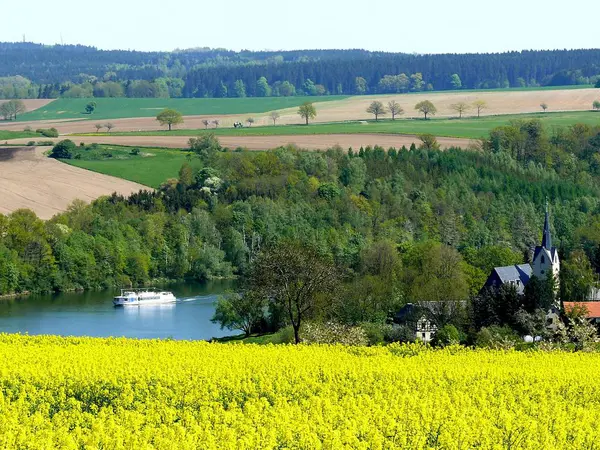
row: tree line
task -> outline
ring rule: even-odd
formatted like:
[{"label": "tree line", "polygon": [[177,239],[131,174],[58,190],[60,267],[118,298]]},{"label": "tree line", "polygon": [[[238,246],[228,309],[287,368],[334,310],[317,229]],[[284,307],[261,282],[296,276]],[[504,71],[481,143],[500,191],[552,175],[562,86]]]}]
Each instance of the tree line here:
[{"label": "tree line", "polygon": [[450,54],[428,55],[399,54],[356,50],[317,50],[278,52],[235,52],[219,49],[197,49],[163,52],[105,51],[83,46],[46,46],[24,43],[0,43],[0,98],[113,97],[219,97],[317,95],[354,95],[433,90],[466,89],[486,89],[535,86],[555,86],[599,83],[600,67],[600,50],[564,50],[511,52],[495,54]]}]

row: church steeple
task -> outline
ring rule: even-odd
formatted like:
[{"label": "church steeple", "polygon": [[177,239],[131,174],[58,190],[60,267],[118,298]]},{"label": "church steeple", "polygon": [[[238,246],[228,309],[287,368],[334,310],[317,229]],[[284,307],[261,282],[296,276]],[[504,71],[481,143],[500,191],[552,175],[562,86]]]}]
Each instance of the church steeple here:
[{"label": "church steeple", "polygon": [[542,247],[548,250],[552,250],[552,242],[550,228],[549,212],[548,207],[548,203],[546,203],[545,221],[544,226],[542,242]]}]

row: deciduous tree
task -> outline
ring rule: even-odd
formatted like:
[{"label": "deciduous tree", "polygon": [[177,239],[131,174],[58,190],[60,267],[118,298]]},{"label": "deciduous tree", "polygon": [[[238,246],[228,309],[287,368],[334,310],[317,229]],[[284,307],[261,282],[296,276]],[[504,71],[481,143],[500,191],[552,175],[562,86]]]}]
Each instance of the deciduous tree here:
[{"label": "deciduous tree", "polygon": [[182,114],[180,112],[173,109],[166,109],[157,115],[156,119],[162,126],[167,125],[170,132],[172,129],[172,125],[176,125],[181,124],[184,122]]},{"label": "deciduous tree", "polygon": [[392,120],[395,120],[396,115],[402,115],[404,112],[403,108],[395,100],[391,100],[393,101],[388,102],[388,109],[390,112],[392,116]]},{"label": "deciduous tree", "polygon": [[266,300],[264,296],[256,295],[252,292],[245,292],[241,293],[232,293],[219,297],[216,304],[215,311],[211,321],[220,325],[221,329],[226,328],[230,330],[239,330],[243,331],[246,337],[250,335],[252,331],[264,316],[264,308],[266,304]]},{"label": "deciduous tree", "polygon": [[600,110],[600,101],[598,100],[597,100],[593,102],[593,109],[598,110]]},{"label": "deciduous tree", "polygon": [[459,118],[462,118],[462,114],[469,110],[470,109],[467,103],[463,102],[457,102],[459,103],[452,104],[451,107],[453,110],[459,113]]},{"label": "deciduous tree", "polygon": [[541,109],[542,107],[543,112],[546,112],[548,108],[548,107],[547,103],[544,102],[540,104]]},{"label": "deciduous tree", "polygon": [[110,133],[110,132],[114,127],[115,129],[115,125],[113,123],[109,122],[105,124],[104,127],[106,127],[109,133]]},{"label": "deciduous tree", "polygon": [[462,86],[462,82],[459,75],[455,73],[451,77],[450,82],[454,90],[455,89],[460,89]]},{"label": "deciduous tree", "polygon": [[313,103],[309,102],[305,102],[299,107],[298,114],[299,116],[306,120],[306,125],[308,125],[309,121],[309,119],[314,119],[317,115],[317,113]]},{"label": "deciduous tree", "polygon": [[473,102],[473,106],[477,111],[477,116],[479,119],[481,111],[488,108],[488,107],[487,103],[483,100],[475,100],[477,101]]},{"label": "deciduous tree", "polygon": [[429,101],[425,100],[420,102],[415,105],[415,109],[419,111],[424,114],[424,118],[427,119],[428,114],[432,115],[435,115],[437,111],[436,107]]},{"label": "deciduous tree", "polygon": [[252,263],[248,280],[248,289],[255,295],[268,299],[283,310],[294,330],[295,343],[300,343],[300,327],[314,308],[319,296],[325,296],[334,292],[338,285],[339,276],[338,271],[334,264],[322,257],[313,249],[296,242],[282,242],[276,246],[262,252]]},{"label": "deciduous tree", "polygon": [[369,113],[373,114],[375,117],[376,121],[378,121],[378,117],[381,116],[385,115],[387,112],[382,102],[378,101],[373,101],[367,109],[366,111]]},{"label": "deciduous tree", "polygon": [[281,117],[280,116],[279,112],[275,111],[274,111],[270,113],[270,118],[272,119],[273,123],[273,125],[275,125],[277,120]]}]

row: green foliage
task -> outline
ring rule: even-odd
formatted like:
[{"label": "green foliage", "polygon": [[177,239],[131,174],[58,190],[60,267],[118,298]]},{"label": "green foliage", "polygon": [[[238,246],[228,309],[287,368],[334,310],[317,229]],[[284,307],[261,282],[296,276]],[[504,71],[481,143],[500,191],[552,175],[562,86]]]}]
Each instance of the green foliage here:
[{"label": "green foliage", "polygon": [[453,89],[460,89],[462,86],[462,82],[459,75],[455,73],[450,78],[450,84],[451,84]]},{"label": "green foliage", "polygon": [[514,348],[514,346],[521,342],[520,338],[510,327],[506,326],[501,327],[497,326],[483,327],[476,335],[476,346],[481,348],[496,349],[507,349]]},{"label": "green foliage", "polygon": [[54,146],[49,156],[53,158],[60,159],[70,159],[73,157],[73,153],[77,148],[76,144],[72,141],[68,139],[59,142]]},{"label": "green foliage", "polygon": [[87,103],[85,107],[85,112],[88,114],[92,114],[95,110],[97,106],[96,102],[92,101],[92,102]]},{"label": "green foliage", "polygon": [[387,111],[382,102],[378,101],[373,101],[367,109],[366,111],[371,114],[375,115],[375,120],[378,121],[379,116],[387,115]]},{"label": "green foliage", "polygon": [[221,329],[226,328],[230,330],[242,330],[248,337],[264,315],[264,310],[266,303],[265,298],[245,294],[231,293],[219,298],[216,304],[214,316],[211,321],[220,325]]},{"label": "green foliage", "polygon": [[178,111],[171,109],[165,109],[160,113],[156,116],[156,120],[163,126],[167,124],[170,132],[173,125],[178,125],[184,122],[182,114]]},{"label": "green foliage", "polygon": [[597,287],[597,277],[588,257],[583,250],[575,250],[570,254],[569,258],[561,262],[560,281],[560,297],[563,302],[584,302],[588,300],[592,287]]},{"label": "green foliage", "polygon": [[466,335],[458,330],[455,326],[451,324],[447,324],[440,328],[436,333],[434,339],[434,344],[441,346],[456,345],[461,343],[465,341]]},{"label": "green foliage", "polygon": [[437,111],[436,107],[430,101],[426,100],[420,102],[415,105],[415,109],[423,114],[426,120],[428,115],[435,115]]},{"label": "green foliage", "polygon": [[37,133],[41,134],[42,136],[51,138],[55,138],[59,137],[58,129],[54,128],[49,128],[51,129],[37,129],[36,132]]},{"label": "green foliage", "polygon": [[215,153],[221,150],[221,147],[218,139],[213,133],[207,134],[197,138],[190,138],[188,143],[191,151],[195,153],[200,157],[204,159],[208,159],[215,155]]},{"label": "green foliage", "polygon": [[312,103],[310,102],[305,102],[299,107],[298,111],[298,115],[304,119],[305,119],[306,123],[307,126],[308,124],[310,119],[311,119],[315,118],[317,114],[316,109]]}]

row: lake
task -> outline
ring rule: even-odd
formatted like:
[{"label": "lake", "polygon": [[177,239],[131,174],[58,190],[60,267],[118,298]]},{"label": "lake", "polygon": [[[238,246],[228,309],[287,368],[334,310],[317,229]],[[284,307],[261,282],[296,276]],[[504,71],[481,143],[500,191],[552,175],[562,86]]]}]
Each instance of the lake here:
[{"label": "lake", "polygon": [[0,300],[0,332],[9,333],[27,333],[31,335],[46,334],[70,336],[78,336],[148,338],[167,338],[193,340],[203,340],[237,333],[226,330],[220,330],[219,324],[213,324],[210,320],[214,312],[214,303],[219,295],[235,287],[232,281],[177,284],[160,288],[172,291],[177,298],[177,302],[172,304],[116,307],[112,305],[112,298],[120,292],[116,290],[97,291],[43,295],[34,295],[16,299]]}]

